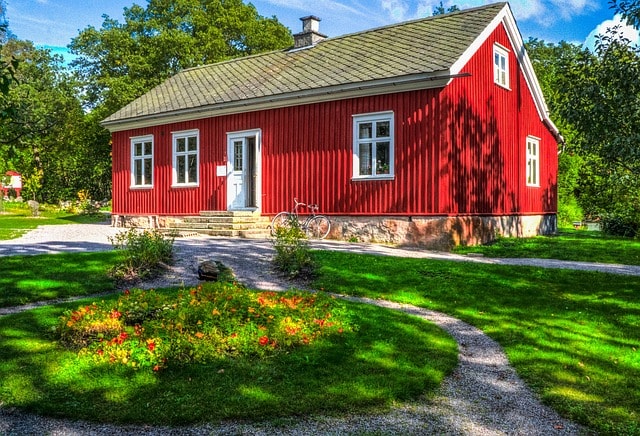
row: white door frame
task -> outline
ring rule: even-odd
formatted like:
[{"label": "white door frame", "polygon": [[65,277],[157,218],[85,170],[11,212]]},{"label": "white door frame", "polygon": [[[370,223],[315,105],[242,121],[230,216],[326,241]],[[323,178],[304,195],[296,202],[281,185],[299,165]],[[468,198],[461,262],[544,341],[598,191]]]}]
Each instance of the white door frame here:
[{"label": "white door frame", "polygon": [[[261,166],[262,162],[261,155],[262,151],[261,136],[261,129],[247,130],[227,133],[227,210],[261,210],[262,190]],[[240,139],[243,141],[243,178],[244,194],[245,198],[243,207],[233,206],[235,194],[231,180],[234,175],[234,142]],[[251,189],[253,189],[255,197],[253,205],[246,206],[246,200]],[[255,138],[255,143],[253,153],[247,152],[248,144],[247,138]],[[246,174],[247,169],[253,167],[253,174]],[[254,156],[254,166],[250,165],[249,159]]]}]

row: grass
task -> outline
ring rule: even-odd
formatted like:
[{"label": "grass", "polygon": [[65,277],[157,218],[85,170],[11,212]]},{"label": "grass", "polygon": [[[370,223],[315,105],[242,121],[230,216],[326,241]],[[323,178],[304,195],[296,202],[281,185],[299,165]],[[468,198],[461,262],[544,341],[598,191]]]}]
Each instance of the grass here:
[{"label": "grass", "polygon": [[[457,346],[451,338],[432,324],[404,314],[368,305],[345,302],[348,317],[359,328],[351,334],[334,335],[290,351],[259,359],[248,356],[215,360],[207,363],[172,366],[157,372],[133,369],[129,366],[92,363],[57,344],[53,332],[64,310],[92,303],[87,299],[83,302],[46,307],[0,318],[0,400],[5,407],[15,407],[45,415],[114,423],[151,423],[159,425],[178,425],[234,419],[269,420],[318,414],[345,414],[385,410],[396,402],[409,400],[434,393],[445,376],[452,371],[457,361]],[[166,293],[177,293],[179,290],[162,290]]]},{"label": "grass", "polygon": [[0,240],[6,240],[18,238],[25,233],[41,225],[81,223],[95,223],[104,220],[104,217],[99,215],[79,215],[70,213],[45,206],[40,212],[38,217],[31,216],[31,211],[26,204],[20,203],[12,203],[4,202],[4,212],[0,214]]},{"label": "grass", "polygon": [[117,251],[88,253],[68,253],[48,255],[5,256],[0,263],[0,307],[6,307],[24,304],[31,302],[81,295],[87,295],[98,292],[111,290],[115,288],[113,279],[108,276],[107,271],[121,259],[121,253]]},{"label": "grass", "polygon": [[602,433],[640,434],[640,391],[637,384],[640,379],[640,277],[627,277],[591,272],[473,264],[417,259],[407,259],[333,252],[315,252],[315,259],[321,267],[313,286],[334,292],[403,302],[447,313],[477,326],[500,343],[519,374],[541,397],[543,401],[564,415]]},{"label": "grass", "polygon": [[584,230],[562,229],[554,236],[543,236],[528,238],[501,238],[491,244],[479,246],[464,246],[456,247],[453,251],[460,254],[479,253],[489,257],[522,258],[539,258],[623,264],[632,265],[640,265],[640,240],[625,238],[617,238],[605,235],[601,232]]}]

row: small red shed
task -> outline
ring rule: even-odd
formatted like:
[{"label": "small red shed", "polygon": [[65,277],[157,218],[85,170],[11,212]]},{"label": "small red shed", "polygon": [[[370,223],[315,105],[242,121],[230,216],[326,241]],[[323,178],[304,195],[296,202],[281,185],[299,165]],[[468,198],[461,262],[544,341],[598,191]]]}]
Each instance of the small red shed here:
[{"label": "small red shed", "polygon": [[22,183],[22,179],[21,174],[14,171],[8,171],[5,173],[6,179],[2,183],[2,188],[5,198],[8,197],[9,191],[13,189],[16,193],[16,197],[21,197]]},{"label": "small red shed", "polygon": [[182,71],[102,121],[113,134],[113,215],[164,224],[206,211],[250,211],[267,217],[291,208],[293,198],[319,203],[322,212],[333,217],[332,237],[441,247],[487,241],[499,234],[522,236],[556,231],[557,144],[560,133],[549,118],[546,104],[508,3],[499,3],[327,39],[319,33],[317,17],[303,18],[303,32],[294,36],[297,42],[291,49],[250,56]]}]

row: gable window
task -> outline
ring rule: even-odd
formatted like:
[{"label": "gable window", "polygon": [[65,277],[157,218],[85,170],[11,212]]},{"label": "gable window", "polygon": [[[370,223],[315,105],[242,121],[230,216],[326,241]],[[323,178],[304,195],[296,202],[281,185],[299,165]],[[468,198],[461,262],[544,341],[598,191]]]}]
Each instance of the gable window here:
[{"label": "gable window", "polygon": [[173,186],[198,186],[199,169],[198,167],[199,157],[199,133],[196,129],[191,131],[173,132]]},{"label": "gable window", "polygon": [[353,178],[393,178],[394,172],[394,132],[393,111],[369,114],[357,115],[353,117]]},{"label": "gable window", "polygon": [[508,89],[510,88],[509,79],[509,51],[503,47],[499,45],[494,45],[493,55],[494,59],[494,82],[499,85]]},{"label": "gable window", "polygon": [[527,186],[539,186],[539,139],[529,136],[526,141],[526,164]]},{"label": "gable window", "polygon": [[141,137],[131,138],[131,187],[135,187],[148,188],[153,186],[153,136],[145,136]]}]

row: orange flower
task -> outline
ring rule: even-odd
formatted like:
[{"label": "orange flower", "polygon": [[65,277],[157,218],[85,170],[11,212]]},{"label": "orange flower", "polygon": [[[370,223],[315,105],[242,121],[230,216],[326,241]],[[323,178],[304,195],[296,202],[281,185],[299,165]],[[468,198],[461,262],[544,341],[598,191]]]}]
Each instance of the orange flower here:
[{"label": "orange flower", "polygon": [[205,335],[201,332],[196,332],[195,335],[197,338],[202,339],[204,336]]}]

